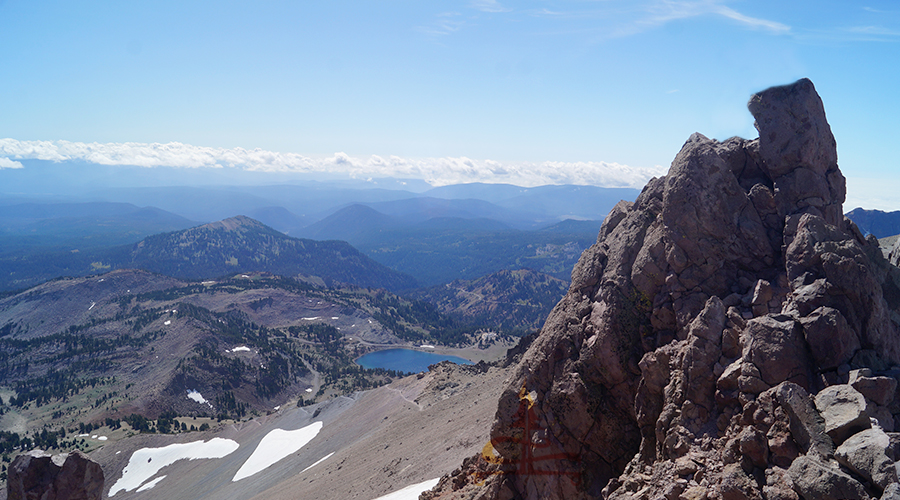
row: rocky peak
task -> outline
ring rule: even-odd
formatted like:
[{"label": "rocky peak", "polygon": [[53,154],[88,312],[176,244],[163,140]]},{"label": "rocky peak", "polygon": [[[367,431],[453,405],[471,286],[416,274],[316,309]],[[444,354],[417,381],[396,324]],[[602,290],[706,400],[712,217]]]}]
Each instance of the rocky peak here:
[{"label": "rocky peak", "polygon": [[[876,498],[897,481],[885,464],[895,459],[893,448],[861,444],[839,451],[873,420],[883,433],[892,433],[900,407],[888,382],[900,376],[900,338],[896,318],[900,320],[900,279],[872,240],[865,240],[853,223],[841,215],[846,185],[837,165],[836,145],[815,87],[806,79],[755,94],[748,104],[761,137],[755,140],[733,138],[720,142],[694,133],[676,156],[666,177],[651,180],[634,203],[620,202],[605,219],[596,244],[586,250],[573,271],[571,288],[549,317],[500,399],[489,446],[429,494],[433,498],[584,498]],[[882,454],[863,467],[857,452],[863,448]],[[880,393],[859,391],[866,384],[879,385]],[[841,389],[837,395],[818,397],[835,386]],[[873,440],[884,445],[894,438],[879,435]]]},{"label": "rocky peak", "polygon": [[239,215],[222,220],[210,223],[198,227],[195,229],[216,230],[223,230],[231,232],[237,231],[241,232],[249,230],[267,230],[271,231],[271,229],[255,219],[242,215]]}]

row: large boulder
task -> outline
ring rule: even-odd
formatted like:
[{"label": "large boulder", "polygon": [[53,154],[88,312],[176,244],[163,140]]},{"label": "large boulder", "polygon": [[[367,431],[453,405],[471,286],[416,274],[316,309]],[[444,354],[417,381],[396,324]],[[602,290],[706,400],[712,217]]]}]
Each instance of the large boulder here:
[{"label": "large boulder", "polygon": [[869,415],[866,411],[867,405],[864,396],[849,385],[842,384],[828,387],[817,394],[815,398],[815,404],[825,421],[825,431],[833,439],[835,443],[839,444],[852,435],[871,426]]},{"label": "large boulder", "polygon": [[874,483],[879,490],[883,490],[893,483],[898,483],[898,478],[893,459],[888,456],[890,445],[890,440],[888,436],[882,429],[875,427],[860,432],[847,439],[835,452],[835,458],[841,463],[857,474]]},{"label": "large boulder", "polygon": [[7,500],[101,500],[104,486],[104,475],[100,465],[78,450],[69,453],[52,456],[39,450],[36,450],[16,457],[9,467],[7,483]]},{"label": "large boulder", "polygon": [[795,459],[787,471],[795,487],[804,500],[860,500],[869,498],[862,484],[853,479],[850,475],[833,465],[812,457],[802,456]]}]

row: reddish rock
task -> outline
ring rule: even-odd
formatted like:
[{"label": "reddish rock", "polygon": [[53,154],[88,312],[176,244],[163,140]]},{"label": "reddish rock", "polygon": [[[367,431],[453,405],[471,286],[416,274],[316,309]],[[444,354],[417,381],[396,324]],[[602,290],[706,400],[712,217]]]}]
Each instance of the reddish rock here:
[{"label": "reddish rock", "polygon": [[53,456],[36,450],[26,454],[17,456],[9,466],[7,484],[7,499],[12,500],[98,500],[102,498],[104,483],[103,471],[98,464],[79,451]]},{"label": "reddish rock", "polygon": [[454,495],[451,484],[438,488],[446,498],[510,498],[782,498],[869,498],[863,483],[834,464],[834,446],[870,425],[869,417],[891,421],[884,411],[900,410],[887,381],[856,377],[860,389],[870,394],[871,403],[845,382],[851,368],[867,367],[880,372],[900,363],[900,332],[891,317],[900,319],[900,270],[892,270],[875,243],[841,215],[846,185],[837,165],[836,144],[812,82],[803,80],[753,95],[749,106],[761,136],[756,141],[733,138],[720,142],[696,133],[688,138],[665,177],[652,179],[633,203],[620,202],[605,220],[595,245],[585,251],[572,273],[572,284],[521,361],[499,401],[491,433],[498,455],[516,471],[490,478]]}]

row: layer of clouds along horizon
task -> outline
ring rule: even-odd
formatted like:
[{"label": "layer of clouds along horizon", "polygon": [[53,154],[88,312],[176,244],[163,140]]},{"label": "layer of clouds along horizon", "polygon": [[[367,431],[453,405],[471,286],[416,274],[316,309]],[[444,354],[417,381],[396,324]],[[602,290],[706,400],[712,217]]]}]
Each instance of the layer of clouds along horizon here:
[{"label": "layer of clouds along horizon", "polygon": [[257,149],[203,147],[180,143],[85,143],[65,141],[22,141],[0,138],[0,169],[16,169],[25,168],[19,160],[41,160],[57,162],[80,161],[109,166],[167,167],[197,169],[208,168],[234,168],[255,172],[344,174],[354,178],[391,177],[421,179],[434,186],[477,182],[514,184],[525,187],[566,184],[642,188],[650,178],[665,175],[665,167],[644,168],[606,162],[508,162],[460,157],[412,159],[395,156],[384,157],[373,155],[366,158],[353,157],[340,152],[328,157],[318,158],[292,153],[283,153]]}]

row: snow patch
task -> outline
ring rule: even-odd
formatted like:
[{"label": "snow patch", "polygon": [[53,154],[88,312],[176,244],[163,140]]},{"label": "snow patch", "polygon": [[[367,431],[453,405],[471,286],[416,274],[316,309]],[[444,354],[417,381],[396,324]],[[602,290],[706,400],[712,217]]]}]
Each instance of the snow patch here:
[{"label": "snow patch", "polygon": [[239,346],[232,349],[225,351],[228,352],[232,352],[230,353],[239,352],[245,352],[243,351],[249,352],[250,348],[246,346]]},{"label": "snow patch", "polygon": [[408,486],[402,489],[377,498],[376,500],[417,500],[420,494],[433,488],[439,482],[439,478],[435,478],[424,482]]},{"label": "snow patch", "polygon": [[314,392],[312,388],[308,388],[304,390],[306,391],[304,392],[310,393]]},{"label": "snow patch", "polygon": [[340,318],[338,317],[331,317],[332,320],[337,320]]},{"label": "snow patch", "polygon": [[302,320],[311,321],[317,320],[321,318],[317,316],[315,317],[305,317],[301,318]]},{"label": "snow patch", "polygon": [[97,440],[101,441],[105,441],[109,439],[108,438],[107,436],[99,436],[98,435]]},{"label": "snow patch", "polygon": [[190,390],[186,393],[188,398],[201,404],[209,404],[209,402],[203,398],[202,394],[195,390]]},{"label": "snow patch", "polygon": [[168,476],[167,475],[163,475],[151,481],[146,483],[142,486],[137,489],[137,492],[141,492],[146,491],[151,489],[163,479]]},{"label": "snow patch", "polygon": [[[233,440],[216,437],[207,442],[201,441],[186,443],[178,443],[159,448],[142,448],[134,452],[122,473],[122,477],[112,486],[108,494],[110,498],[120,491],[131,491],[139,487],[163,468],[179,460],[209,459],[225,457],[239,448],[239,444]],[[154,486],[161,478],[153,481]]]},{"label": "snow patch", "polygon": [[419,348],[434,349],[435,349],[435,347],[434,345],[430,345],[424,344],[419,346],[421,347]]},{"label": "snow patch", "polygon": [[96,302],[92,302],[89,308],[88,309],[89,311],[94,308],[94,307],[96,304]]},{"label": "snow patch", "polygon": [[281,429],[274,429],[264,436],[255,450],[237,472],[231,481],[235,482],[251,476],[265,469],[297,451],[314,439],[323,426],[323,422],[315,422],[300,429],[289,431]]},{"label": "snow patch", "polygon": [[164,323],[165,326],[167,326],[171,324],[172,323],[171,320],[166,320]]},{"label": "snow patch", "polygon": [[319,464],[323,462],[329,458],[333,455],[334,455],[334,451],[314,463],[301,471],[301,473],[305,472],[309,470]]}]

